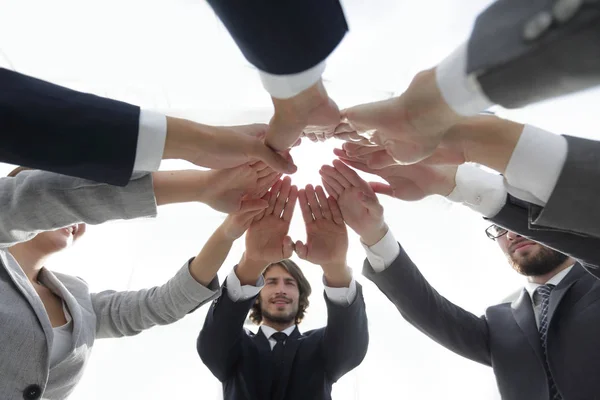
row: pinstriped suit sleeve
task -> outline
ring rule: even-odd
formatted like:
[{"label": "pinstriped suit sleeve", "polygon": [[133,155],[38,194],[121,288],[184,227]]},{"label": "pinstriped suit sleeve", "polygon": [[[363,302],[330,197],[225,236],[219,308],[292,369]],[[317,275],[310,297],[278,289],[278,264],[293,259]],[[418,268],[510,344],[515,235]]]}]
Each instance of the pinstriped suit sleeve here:
[{"label": "pinstriped suit sleeve", "polygon": [[6,247],[31,239],[39,232],[52,230],[78,223],[98,224],[112,220],[156,216],[156,207],[151,174],[135,176],[126,187],[119,187],[42,171],[23,171],[13,178],[0,178],[0,247]]}]

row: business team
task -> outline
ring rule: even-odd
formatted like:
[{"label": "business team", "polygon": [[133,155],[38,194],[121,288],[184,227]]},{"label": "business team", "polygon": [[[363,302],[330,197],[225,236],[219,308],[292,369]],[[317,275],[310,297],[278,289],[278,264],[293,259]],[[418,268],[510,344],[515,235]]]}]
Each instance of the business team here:
[{"label": "business team", "polygon": [[[380,288],[407,321],[444,346],[465,357],[493,367],[501,395],[506,399],[592,399],[600,388],[589,375],[600,368],[600,355],[592,343],[600,329],[593,316],[600,306],[600,261],[595,251],[600,239],[594,196],[599,191],[600,143],[562,135],[477,113],[494,104],[516,107],[599,84],[600,55],[593,41],[599,34],[600,11],[593,1],[546,0],[524,4],[515,0],[498,0],[478,17],[471,38],[434,69],[422,71],[401,96],[340,111],[321,84],[324,61],[348,30],[339,1],[293,1],[283,4],[270,0],[244,4],[230,0],[209,2],[249,61],[260,70],[261,80],[273,99],[275,112],[270,124],[220,128],[161,115],[135,106],[67,89],[0,68],[0,129],[3,133],[0,160],[52,172],[19,170],[1,180],[0,244],[1,325],[0,391],[10,399],[65,399],[79,382],[95,338],[131,336],[158,324],[171,324],[214,298],[196,346],[201,359],[222,383],[225,399],[330,399],[333,382],[360,364],[368,348],[367,319],[362,291],[347,265],[347,225],[360,236],[366,252],[363,274]],[[514,269],[528,278],[518,300],[489,307],[480,318],[447,301],[428,284],[386,225],[376,193],[411,201],[436,194],[470,207],[492,222],[485,235],[497,242]],[[49,271],[44,265],[50,256],[74,243],[85,231],[85,225],[156,215],[156,205],[200,201],[229,215],[200,252],[162,286],[136,292],[91,292],[81,279]],[[303,135],[318,141],[337,136],[350,141],[335,152],[339,159],[320,170],[323,185],[299,190],[281,173],[293,173],[296,168],[286,151]],[[328,316],[326,327],[302,333],[298,327],[308,306],[311,287],[298,265],[289,259],[293,254],[322,267]],[[220,286],[216,275],[234,242],[246,232],[246,248],[240,262]],[[306,227],[307,243],[293,242],[287,232],[298,199]],[[181,158],[213,170],[157,172],[161,159]],[[381,176],[388,184],[368,184],[350,167]],[[242,328],[248,314],[260,326],[256,334]],[[483,164],[503,175],[487,173],[469,163]],[[377,133],[365,139],[359,133],[373,130]]]}]

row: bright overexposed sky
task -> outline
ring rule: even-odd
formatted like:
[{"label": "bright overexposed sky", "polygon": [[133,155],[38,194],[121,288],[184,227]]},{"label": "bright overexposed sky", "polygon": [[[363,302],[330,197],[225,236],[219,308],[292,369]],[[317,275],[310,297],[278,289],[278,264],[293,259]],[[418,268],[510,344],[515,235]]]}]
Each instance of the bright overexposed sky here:
[{"label": "bright overexposed sky", "polygon": [[[0,65],[76,89],[128,101],[145,107],[211,124],[236,124],[268,121],[272,111],[269,99],[252,67],[248,64],[208,6],[200,0],[29,0],[0,0]],[[374,0],[344,0],[343,4],[351,31],[330,58],[324,77],[329,93],[343,107],[400,94],[416,72],[436,64],[468,36],[477,13],[488,5],[490,0]],[[449,399],[474,400],[499,398],[492,370],[452,354],[410,326],[380,291],[360,275],[365,252],[352,232],[348,260],[365,292],[371,339],[368,355],[362,365],[334,385],[333,399]],[[436,197],[412,204],[383,198],[388,225],[433,286],[451,301],[478,315],[522,286],[524,279],[513,272],[496,245],[484,236],[485,221],[468,210]],[[79,244],[55,258],[49,268],[83,277],[94,290],[134,290],[164,283],[199,249],[224,217],[200,203],[162,207],[157,219],[92,226]],[[85,375],[71,399],[80,400],[121,399],[221,399],[221,385],[201,363],[194,346],[208,306],[172,325],[154,328],[135,337],[97,341]],[[598,90],[591,91],[514,111],[500,110],[500,114],[557,132],[596,138]],[[295,185],[318,184],[318,168],[333,159],[332,149],[338,142],[315,144],[307,142],[292,152],[300,170],[292,177]],[[319,267],[299,261],[314,288],[310,307],[302,331],[324,326],[326,315]],[[243,239],[237,242],[218,276],[224,278],[243,252]],[[295,213],[290,236],[305,239],[300,212]],[[164,169],[191,168],[186,162],[163,162]],[[0,173],[7,172],[11,167],[2,163]]]}]

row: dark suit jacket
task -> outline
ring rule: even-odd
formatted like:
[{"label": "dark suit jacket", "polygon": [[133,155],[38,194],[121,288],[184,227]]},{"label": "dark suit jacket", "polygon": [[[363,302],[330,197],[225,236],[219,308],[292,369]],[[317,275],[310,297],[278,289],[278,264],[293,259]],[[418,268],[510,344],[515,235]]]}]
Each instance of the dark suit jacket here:
[{"label": "dark suit jacket", "polygon": [[0,67],[0,131],[2,135],[0,146],[0,161],[122,186],[126,185],[130,180],[136,154],[140,108],[136,106],[117,101],[75,91],[17,73]]},{"label": "dark suit jacket", "polygon": [[[366,353],[368,345],[368,326],[361,286],[357,284],[357,296],[354,302],[348,307],[339,306],[326,299],[328,311],[328,322],[326,327],[302,333],[296,329],[285,343],[285,364],[283,374],[283,389],[277,397],[281,400],[331,399],[332,386],[338,379],[361,363]],[[271,349],[268,341],[260,329],[256,335],[243,328],[243,324],[256,298],[238,302],[231,301],[227,293],[226,282],[221,297],[214,302],[208,313],[197,343],[197,348],[202,361],[223,384],[224,400],[270,400],[270,394],[272,378]]]},{"label": "dark suit jacket", "polygon": [[294,74],[309,69],[325,59],[341,41],[348,29],[342,8],[338,0],[255,0],[251,1],[231,0],[210,0],[208,1],[227,29],[248,61],[262,71],[274,74]]},{"label": "dark suit jacket", "polygon": [[[600,79],[600,4],[596,1],[582,1],[580,6],[575,8],[572,16],[568,17],[569,13],[552,11],[555,5],[572,5],[577,2],[566,0],[497,0],[477,18],[468,46],[467,73],[475,73],[485,94],[494,102],[508,108],[519,107],[535,102],[599,85]],[[534,20],[549,17],[551,24],[544,29],[536,29]],[[539,35],[532,35],[537,30]],[[560,21],[562,15],[566,20]]]}]

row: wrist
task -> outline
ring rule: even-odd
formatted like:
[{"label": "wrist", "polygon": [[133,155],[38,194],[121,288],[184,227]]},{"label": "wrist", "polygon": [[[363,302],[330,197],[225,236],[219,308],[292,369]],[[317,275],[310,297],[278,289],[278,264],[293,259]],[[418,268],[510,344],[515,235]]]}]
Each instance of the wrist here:
[{"label": "wrist", "polygon": [[352,271],[349,269],[345,261],[336,262],[328,264],[321,265],[323,271],[326,284],[330,287],[348,287],[352,279]]},{"label": "wrist", "polygon": [[360,237],[361,242],[370,247],[374,245],[380,241],[386,235],[389,230],[388,226],[384,221],[379,228],[361,234]]},{"label": "wrist", "polygon": [[196,155],[194,149],[206,142],[207,133],[203,125],[184,119],[172,117],[167,117],[167,132],[163,154],[163,159],[181,159],[189,161],[193,161]]},{"label": "wrist", "polygon": [[255,285],[257,280],[269,264],[270,263],[263,260],[258,260],[248,257],[247,253],[244,253],[240,261],[236,270],[236,274],[242,285]]},{"label": "wrist", "polygon": [[445,131],[463,119],[463,117],[454,112],[446,102],[437,84],[436,77],[435,68],[421,71],[414,77],[406,92],[401,95],[400,99],[404,100],[404,106],[407,114],[406,118],[415,130],[419,132],[432,133],[437,133]]}]

